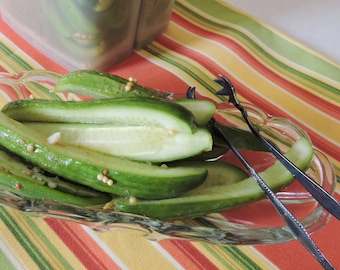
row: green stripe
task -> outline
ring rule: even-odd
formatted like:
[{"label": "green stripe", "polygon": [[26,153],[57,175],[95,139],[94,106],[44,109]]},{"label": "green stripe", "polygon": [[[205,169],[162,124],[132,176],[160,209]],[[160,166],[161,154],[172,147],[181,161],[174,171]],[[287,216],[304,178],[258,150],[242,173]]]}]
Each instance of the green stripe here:
[{"label": "green stripe", "polygon": [[[237,247],[235,246],[221,246],[218,248],[222,250],[221,254],[226,253],[224,254],[228,254],[233,260],[235,264],[236,263],[241,266],[242,270],[243,269],[261,270],[262,268],[256,264],[256,263]],[[231,265],[227,263],[223,256],[221,257],[219,253],[215,252],[214,248],[210,245],[204,243],[203,245],[208,252],[213,255],[215,259],[216,259],[224,265],[226,266],[226,269],[233,269]],[[238,269],[240,268],[235,268]]]},{"label": "green stripe", "polygon": [[[184,65],[180,63],[184,60],[175,55],[168,52],[164,51],[160,48],[155,46],[154,43],[149,45],[149,46],[144,48],[145,51],[149,53],[163,61],[180,69],[187,74],[204,87],[204,91],[205,89],[211,93],[215,93],[220,87],[216,84],[216,88],[212,87],[208,82],[212,82],[212,78],[208,77],[206,73],[202,72],[204,70],[191,65],[187,62],[184,62],[188,65]],[[222,96],[215,96],[221,100],[227,100]]]},{"label": "green stripe", "polygon": [[39,235],[39,237],[42,241],[44,244],[53,255],[54,260],[59,261],[60,264],[63,265],[64,269],[72,269],[72,267],[64,257],[55,246],[54,244],[50,242],[50,241],[46,236],[40,229],[36,224],[31,218],[26,218],[27,225],[29,225],[31,231],[34,231],[36,235]]},{"label": "green stripe", "polygon": [[12,265],[12,264],[5,254],[0,250],[0,269],[13,270],[17,269]]},{"label": "green stripe", "polygon": [[[13,69],[12,72],[20,72],[24,70],[30,70],[34,69],[33,67],[18,56],[2,42],[0,42],[0,51],[2,55],[5,55],[5,58],[8,58],[12,61],[7,61],[6,63]],[[11,63],[16,63],[14,64],[19,65],[20,69],[17,69],[17,67]]]},{"label": "green stripe", "polygon": [[228,250],[234,259],[242,264],[244,268],[242,269],[249,269],[260,270],[261,268],[252,260],[238,248],[235,246],[229,246],[231,247],[226,247],[224,248],[225,252],[228,248]]},{"label": "green stripe", "polygon": [[[6,65],[6,70],[10,72],[14,71],[15,73],[16,68],[13,66],[17,63],[12,64],[14,63],[10,61],[5,61],[8,57],[5,52],[7,50],[3,50],[7,47],[3,48],[4,44],[0,42],[0,57],[2,61],[3,62],[6,63],[7,67]],[[2,67],[4,65],[2,62]]]},{"label": "green stripe", "polygon": [[[233,258],[234,263],[238,263],[242,268],[243,269],[262,269],[256,263],[236,246],[228,245],[229,246],[224,246],[222,245],[218,247],[205,243],[201,243],[207,251],[214,256],[214,258],[218,260],[221,263],[226,266],[226,269],[233,269],[231,265],[225,260],[226,259],[214,250],[217,248],[221,250],[221,254],[225,253],[226,254]],[[201,217],[193,219],[195,223],[190,223],[193,225],[213,228],[217,228],[216,226],[207,220]]]},{"label": "green stripe", "polygon": [[[5,224],[12,234],[32,259],[38,267],[40,269],[44,269],[48,270],[53,269],[52,267],[46,259],[39,251],[37,247],[28,237],[22,230],[20,226],[21,224],[17,224],[15,220],[4,207],[0,207],[0,218],[4,224]],[[28,222],[28,217],[26,219]]]},{"label": "green stripe", "polygon": [[207,81],[211,80],[211,78],[207,79],[207,75],[195,67],[194,66],[190,66],[190,68],[187,67],[181,64],[180,63],[181,58],[176,57],[174,54],[171,54],[160,49],[152,45],[149,46],[145,48],[145,52],[146,51],[156,57],[180,69],[186,73],[193,78],[211,92],[217,91],[213,89],[207,82]]},{"label": "green stripe", "polygon": [[61,100],[61,97],[56,94],[56,93],[51,91],[46,87],[40,83],[34,82],[26,82],[25,84],[27,85],[30,90],[30,91],[34,96],[38,96],[39,98],[46,97],[51,99],[60,100]]},{"label": "green stripe", "polygon": [[[336,66],[324,61],[320,58],[316,58],[315,55],[311,54],[282,38],[255,21],[223,6],[215,2],[195,0],[188,0],[197,8],[199,8],[211,16],[222,20],[225,22],[234,24],[245,28],[260,39],[263,42],[270,41],[270,44],[276,44],[275,48],[271,48],[272,50],[276,50],[279,54],[302,66],[306,67],[336,81],[340,79],[339,75],[340,69]],[[338,94],[340,90],[326,83],[316,79],[289,66],[269,54],[251,38],[244,33],[235,28],[231,28],[230,25],[225,25],[211,21],[197,13],[189,7],[187,7],[176,1],[176,8],[181,10],[190,15],[190,20],[196,20],[198,25],[203,22],[207,24],[215,27],[224,31],[235,34],[238,39],[243,40],[250,44],[251,48],[260,54],[262,59],[266,59],[271,63],[282,68],[287,72],[311,82],[334,94]],[[209,5],[209,9],[205,9],[205,5]],[[291,56],[286,56],[287,52],[291,53]],[[253,24],[258,26],[253,28]],[[315,63],[315,65],[310,65],[310,63]],[[224,16],[228,13],[228,17]],[[271,47],[268,43],[267,47]],[[282,48],[284,52],[280,52]],[[307,57],[300,57],[304,55]]]}]

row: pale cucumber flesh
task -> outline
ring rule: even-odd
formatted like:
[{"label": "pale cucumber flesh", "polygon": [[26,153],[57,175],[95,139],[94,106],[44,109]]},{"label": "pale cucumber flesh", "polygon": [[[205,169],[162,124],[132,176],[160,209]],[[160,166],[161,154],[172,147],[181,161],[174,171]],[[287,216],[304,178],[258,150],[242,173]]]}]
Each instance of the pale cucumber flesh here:
[{"label": "pale cucumber flesh", "polygon": [[25,125],[44,134],[45,136],[49,136],[60,131],[60,139],[63,143],[82,147],[107,154],[128,158],[133,160],[155,162],[165,162],[182,159],[197,155],[203,152],[210,151],[212,147],[212,137],[209,131],[205,128],[198,127],[194,134],[177,132],[172,133],[168,130],[161,127],[135,126],[122,126],[103,124],[81,124],[25,122]]},{"label": "pale cucumber flesh", "polygon": [[181,105],[187,109],[194,115],[196,123],[199,125],[206,125],[211,119],[214,115],[216,110],[216,107],[214,103],[210,101],[206,100],[198,99],[178,99],[174,101],[176,102],[176,103]]}]

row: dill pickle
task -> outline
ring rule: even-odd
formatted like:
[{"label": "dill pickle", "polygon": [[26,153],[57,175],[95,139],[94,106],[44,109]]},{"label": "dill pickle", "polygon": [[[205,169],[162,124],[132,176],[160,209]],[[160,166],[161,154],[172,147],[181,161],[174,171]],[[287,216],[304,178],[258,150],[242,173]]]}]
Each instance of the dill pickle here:
[{"label": "dill pickle", "polygon": [[78,70],[66,74],[60,78],[57,82],[54,89],[55,92],[68,92],[94,98],[108,98],[131,97],[153,97],[164,98],[169,95],[166,93],[141,86],[135,82],[133,78],[125,79],[119,76],[96,70]]},{"label": "dill pickle", "polygon": [[31,166],[31,164],[26,164],[17,157],[16,157],[0,149],[0,188],[5,189],[13,193],[23,197],[47,200],[64,203],[68,203],[81,206],[92,206],[104,204],[112,198],[112,196],[77,184],[67,182],[60,179],[55,176],[44,174],[40,168]]},{"label": "dill pickle", "polygon": [[49,172],[54,173],[71,181],[108,193],[124,196],[133,196],[141,198],[157,199],[174,197],[199,185],[205,180],[207,173],[206,169],[185,167],[167,168],[146,163],[135,162],[125,159],[88,150],[80,147],[76,147],[59,143],[49,143],[46,137],[41,134],[10,118],[4,114],[0,112],[0,144],[8,150]]},{"label": "dill pickle", "polygon": [[82,101],[43,100],[41,99],[28,100],[30,99],[13,101],[6,104],[2,109],[5,114],[18,121],[52,122],[59,123],[81,123],[114,124],[124,126],[155,126],[160,127],[177,132],[193,133],[196,129],[195,119],[191,112],[187,110],[182,106],[165,99],[160,100],[151,98],[135,98],[128,98],[104,99]]}]

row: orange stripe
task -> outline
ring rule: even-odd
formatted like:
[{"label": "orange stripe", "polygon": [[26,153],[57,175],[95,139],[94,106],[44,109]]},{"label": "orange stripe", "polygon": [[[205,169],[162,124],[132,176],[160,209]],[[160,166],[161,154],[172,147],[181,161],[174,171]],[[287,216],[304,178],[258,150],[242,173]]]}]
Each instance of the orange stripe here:
[{"label": "orange stripe", "polygon": [[74,254],[83,265],[88,269],[121,269],[94,240],[83,230],[79,224],[72,222],[61,220],[48,218],[44,219],[51,228],[60,238],[65,244]]},{"label": "orange stripe", "polygon": [[172,256],[186,269],[195,270],[201,270],[206,269],[213,270],[218,268],[206,257],[189,241],[181,240],[174,240],[166,239],[168,240],[163,240],[158,243]]}]

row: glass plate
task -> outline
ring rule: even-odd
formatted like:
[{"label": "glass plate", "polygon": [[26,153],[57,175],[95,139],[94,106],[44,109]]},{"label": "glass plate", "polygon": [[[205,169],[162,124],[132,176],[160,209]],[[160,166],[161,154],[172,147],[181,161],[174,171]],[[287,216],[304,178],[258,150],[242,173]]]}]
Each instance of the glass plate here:
[{"label": "glass plate", "polygon": [[[266,198],[222,213],[214,213],[197,218],[168,222],[149,218],[141,216],[90,208],[86,208],[35,199],[23,198],[10,193],[6,190],[0,190],[0,204],[40,217],[51,217],[70,220],[86,225],[98,231],[111,230],[122,228],[131,229],[141,232],[144,237],[157,240],[169,237],[205,241],[212,243],[233,245],[278,243],[296,239]],[[60,75],[55,73],[43,70],[33,70],[17,74],[0,73],[0,107],[12,100],[27,98],[53,98],[71,100],[83,98],[72,94],[57,94],[53,92],[53,88]],[[291,185],[276,194],[280,198],[304,226],[309,233],[313,233],[327,224],[330,216],[296,180]],[[258,108],[250,104],[243,104],[247,109],[252,120],[259,129],[262,135],[273,141],[285,152],[300,136],[308,137],[305,131],[289,120],[270,116]],[[311,166],[307,173],[325,189],[330,193],[334,194],[336,179],[332,165],[324,154],[316,148]],[[238,127],[247,129],[238,110],[228,103],[219,103],[217,107],[216,119]],[[242,151],[250,163],[258,170],[268,167],[273,160],[268,154],[263,154],[246,151]],[[234,157],[229,152],[219,159],[238,164]]]}]

